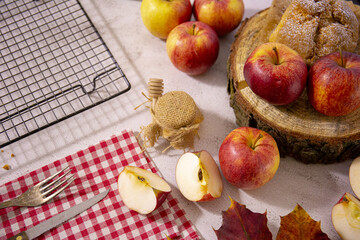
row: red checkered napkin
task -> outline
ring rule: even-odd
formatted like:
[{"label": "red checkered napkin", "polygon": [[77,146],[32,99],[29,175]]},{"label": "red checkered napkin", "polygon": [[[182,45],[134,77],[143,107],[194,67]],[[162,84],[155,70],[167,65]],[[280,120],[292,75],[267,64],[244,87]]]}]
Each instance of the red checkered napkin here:
[{"label": "red checkered napkin", "polygon": [[41,180],[53,174],[59,170],[69,165],[77,179],[62,193],[46,204],[38,207],[13,207],[0,209],[0,239],[6,239],[39,223],[71,207],[84,201],[105,190],[110,189],[109,194],[100,202],[79,215],[40,236],[39,239],[164,239],[168,236],[173,239],[199,239],[198,233],[190,221],[186,219],[185,214],[171,194],[169,194],[163,205],[152,213],[147,215],[142,215],[128,209],[122,202],[117,189],[117,178],[123,167],[127,165],[132,165],[148,169],[160,175],[153,162],[144,155],[132,131],[123,131],[120,136],[115,136],[107,141],[102,141],[98,144],[87,149],[54,162],[17,179],[0,186],[0,202],[16,197]]}]

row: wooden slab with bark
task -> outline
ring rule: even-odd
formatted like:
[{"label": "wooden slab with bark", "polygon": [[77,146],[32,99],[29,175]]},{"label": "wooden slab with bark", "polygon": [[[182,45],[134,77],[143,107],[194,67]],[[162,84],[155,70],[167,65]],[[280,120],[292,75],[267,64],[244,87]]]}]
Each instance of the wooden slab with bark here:
[{"label": "wooden slab with bark", "polygon": [[284,106],[275,106],[268,103],[260,98],[252,92],[245,81],[243,74],[243,66],[249,54],[260,44],[266,42],[262,29],[265,24],[266,16],[268,9],[266,9],[243,21],[236,35],[231,47],[228,62],[228,89],[230,96],[230,104],[234,111],[239,126],[248,126],[258,128],[264,130],[273,136],[277,142],[282,156],[290,156],[304,163],[318,163],[325,164],[339,162],[349,159],[353,159],[360,155],[360,108],[350,114],[340,117],[331,117],[318,113],[310,104],[307,98],[305,90],[300,98],[290,105]]}]

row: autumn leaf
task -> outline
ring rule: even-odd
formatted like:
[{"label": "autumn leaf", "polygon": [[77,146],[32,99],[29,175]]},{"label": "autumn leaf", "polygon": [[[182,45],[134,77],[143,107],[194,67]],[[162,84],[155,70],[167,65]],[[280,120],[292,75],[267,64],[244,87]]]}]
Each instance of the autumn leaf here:
[{"label": "autumn leaf", "polygon": [[251,210],[247,209],[245,205],[240,204],[230,198],[231,204],[227,211],[223,211],[222,214],[223,221],[222,225],[218,230],[214,230],[218,238],[218,239],[231,240],[240,240],[244,239],[249,240],[251,239],[256,240],[272,240],[272,235],[267,225],[267,219],[266,212],[262,214],[258,213],[253,213]]},{"label": "autumn leaf", "polygon": [[280,228],[278,232],[276,240],[281,240],[285,239],[290,240],[327,240],[329,239],[327,235],[321,231],[320,222],[313,220],[310,216],[301,206],[297,204],[296,208],[292,212],[285,216],[281,217],[281,221]]}]

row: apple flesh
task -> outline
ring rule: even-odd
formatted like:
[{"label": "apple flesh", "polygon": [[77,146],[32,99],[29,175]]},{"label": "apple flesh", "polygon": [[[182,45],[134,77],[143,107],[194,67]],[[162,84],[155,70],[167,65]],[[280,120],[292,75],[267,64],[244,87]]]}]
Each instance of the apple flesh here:
[{"label": "apple flesh", "polygon": [[349,171],[349,179],[351,187],[356,196],[360,197],[360,157],[357,157],[357,158],[353,160],[350,166]]},{"label": "apple flesh", "polygon": [[303,58],[294,50],[281,43],[270,42],[259,45],[248,57],[244,65],[244,76],[245,80],[252,91],[266,101],[274,105],[286,105],[291,103],[298,99],[302,93],[306,85],[307,77],[307,66]]},{"label": "apple flesh", "polygon": [[218,56],[219,50],[219,40],[217,34],[211,27],[204,23],[197,21],[189,21],[181,24],[175,27],[170,33],[166,42],[166,47],[167,53],[172,63],[177,69],[190,75],[199,75],[209,70],[215,62]]},{"label": "apple flesh", "polygon": [[172,29],[178,25],[191,19],[192,12],[192,8],[190,0],[142,0],[140,9],[143,22],[146,28],[155,36],[162,39],[166,39]]},{"label": "apple flesh", "polygon": [[307,92],[310,104],[319,112],[328,116],[341,116],[346,115],[354,111],[360,107],[360,55],[348,52],[334,52],[319,59],[314,63],[309,72],[309,77],[307,87]]},{"label": "apple flesh", "polygon": [[176,166],[176,181],[179,189],[185,198],[191,201],[207,201],[212,200],[221,196],[223,187],[222,179],[220,173],[219,169],[215,161],[211,155],[206,151],[202,151],[198,152],[192,153],[189,152],[182,155],[179,159]]},{"label": "apple flesh", "polygon": [[171,188],[167,182],[153,172],[138,167],[132,166],[126,166],[119,175],[118,180],[118,190],[122,200],[126,206],[130,209],[135,211],[141,214],[146,214],[150,213],[159,207],[163,203],[167,196],[171,192]]},{"label": "apple flesh", "polygon": [[355,240],[359,239],[360,235],[360,201],[353,196],[349,193],[345,193],[344,195],[334,207],[333,207],[331,216],[333,225],[335,229],[339,235],[343,240]]},{"label": "apple flesh", "polygon": [[237,27],[238,27],[243,17],[244,11],[244,4],[242,0],[195,0],[193,5],[195,18],[199,21],[206,23],[216,31],[219,37],[224,36],[231,32]]},{"label": "apple flesh", "polygon": [[220,166],[224,176],[232,185],[245,190],[249,190],[259,188],[271,180],[274,176],[278,169],[280,161],[280,154],[276,142],[273,137],[264,131],[255,128],[247,127],[242,127],[235,129],[228,134],[221,145],[219,151],[219,158]]}]

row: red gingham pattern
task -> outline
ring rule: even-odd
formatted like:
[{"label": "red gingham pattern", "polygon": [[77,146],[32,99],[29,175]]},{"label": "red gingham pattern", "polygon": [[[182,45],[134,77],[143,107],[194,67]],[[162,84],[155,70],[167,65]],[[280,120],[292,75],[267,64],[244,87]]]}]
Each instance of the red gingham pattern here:
[{"label": "red gingham pattern", "polygon": [[161,176],[154,164],[142,151],[132,131],[124,131],[118,136],[113,136],[110,140],[102,141],[98,144],[56,161],[17,179],[0,186],[0,202],[16,197],[38,182],[69,165],[76,179],[66,190],[49,202],[39,207],[13,207],[0,209],[0,239],[6,239],[39,223],[75,205],[80,203],[105,190],[110,189],[109,194],[100,202],[79,215],[41,235],[38,239],[164,239],[168,236],[173,239],[199,239],[199,235],[190,221],[186,219],[185,213],[179,206],[177,201],[170,193],[161,207],[147,215],[142,215],[130,210],[123,204],[117,189],[117,177],[125,165],[132,165],[151,170]]}]

